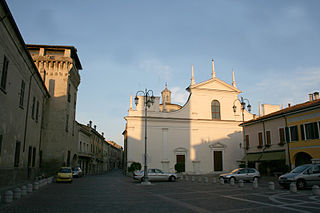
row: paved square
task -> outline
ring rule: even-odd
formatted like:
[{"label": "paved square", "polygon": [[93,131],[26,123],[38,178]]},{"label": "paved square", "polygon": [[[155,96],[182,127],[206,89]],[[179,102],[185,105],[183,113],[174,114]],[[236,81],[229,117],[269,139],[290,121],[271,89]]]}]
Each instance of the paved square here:
[{"label": "paved square", "polygon": [[313,196],[310,189],[298,191],[297,193],[292,193],[288,190],[279,188],[276,183],[276,191],[269,191],[266,180],[262,179],[259,183],[259,189],[253,189],[252,183],[246,183],[242,189],[237,185],[233,186],[226,184],[201,183],[188,181],[168,182],[156,182],[149,186],[142,185],[131,178],[123,176],[118,170],[105,175],[95,176],[87,176],[74,180],[72,184],[55,183],[45,186],[25,197],[0,207],[0,212],[111,212],[256,212],[320,212],[320,197]]}]

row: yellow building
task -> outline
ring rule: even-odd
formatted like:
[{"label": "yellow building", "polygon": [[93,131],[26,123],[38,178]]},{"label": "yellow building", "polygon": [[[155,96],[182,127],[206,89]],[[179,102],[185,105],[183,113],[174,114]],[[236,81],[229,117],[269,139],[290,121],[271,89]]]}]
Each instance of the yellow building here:
[{"label": "yellow building", "polygon": [[320,158],[320,141],[319,137],[320,127],[320,106],[319,93],[310,94],[310,99],[308,102],[294,106],[294,108],[286,117],[287,128],[286,129],[286,140],[290,142],[289,145],[289,157],[292,167],[307,163],[311,163],[311,159],[315,159]]},{"label": "yellow building", "polygon": [[311,163],[311,159],[320,159],[320,141],[319,137],[320,127],[320,105],[319,92],[314,93],[309,95],[309,101],[279,110],[267,114],[245,122],[245,126],[246,140],[248,145],[247,154],[243,159],[247,158],[250,166],[254,166],[260,170],[260,172],[268,174],[274,173],[285,172],[287,165],[289,170],[303,164]]}]

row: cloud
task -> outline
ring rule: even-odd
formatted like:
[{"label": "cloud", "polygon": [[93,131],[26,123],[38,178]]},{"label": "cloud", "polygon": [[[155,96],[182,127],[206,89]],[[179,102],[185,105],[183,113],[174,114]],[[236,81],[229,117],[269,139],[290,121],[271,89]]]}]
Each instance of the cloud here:
[{"label": "cloud", "polygon": [[172,79],[172,77],[173,69],[168,65],[166,65],[157,60],[153,59],[149,60],[146,60],[139,63],[139,67],[144,71],[150,73],[157,74],[159,78],[167,81]]},{"label": "cloud", "polygon": [[172,94],[171,99],[172,97],[172,103],[176,103],[182,105],[184,105],[187,100],[189,96],[189,93],[184,89],[180,87],[173,87],[171,90]]},{"label": "cloud", "polygon": [[259,81],[251,86],[248,91],[252,91],[253,94],[254,92],[257,99],[274,103],[282,104],[286,105],[287,103],[296,104],[304,102],[308,100],[308,94],[319,90],[320,74],[320,67],[316,68],[299,68],[294,71],[288,72],[272,72],[273,74],[265,75],[263,80]]}]

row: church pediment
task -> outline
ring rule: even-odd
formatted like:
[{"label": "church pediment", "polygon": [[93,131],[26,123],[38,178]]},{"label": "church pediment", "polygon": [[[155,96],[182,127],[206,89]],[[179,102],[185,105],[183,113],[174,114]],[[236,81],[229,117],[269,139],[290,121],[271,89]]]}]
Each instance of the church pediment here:
[{"label": "church pediment", "polygon": [[174,152],[187,152],[187,149],[182,147],[179,147],[175,149],[174,148]]},{"label": "church pediment", "polygon": [[226,146],[223,144],[219,142],[217,142],[208,146],[212,149],[224,149]]},{"label": "church pediment", "polygon": [[225,91],[236,92],[241,93],[241,91],[235,87],[217,78],[214,78],[207,81],[197,84],[194,85],[190,87],[190,89],[194,89],[213,90],[218,90]]}]

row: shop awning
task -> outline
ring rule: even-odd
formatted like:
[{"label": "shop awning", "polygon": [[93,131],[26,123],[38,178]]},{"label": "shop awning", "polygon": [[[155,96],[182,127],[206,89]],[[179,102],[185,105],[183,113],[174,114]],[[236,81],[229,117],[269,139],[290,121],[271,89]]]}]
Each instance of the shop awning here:
[{"label": "shop awning", "polygon": [[[253,153],[249,153],[247,154],[247,158],[249,162],[256,161],[264,161],[281,160],[285,160],[285,152],[283,151],[277,151],[275,152],[269,152]],[[245,155],[242,160],[243,161],[247,160],[246,159]]]}]

